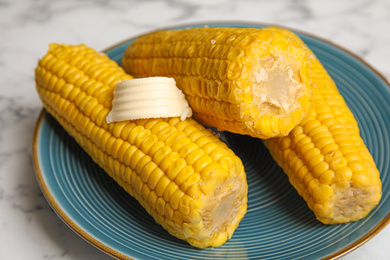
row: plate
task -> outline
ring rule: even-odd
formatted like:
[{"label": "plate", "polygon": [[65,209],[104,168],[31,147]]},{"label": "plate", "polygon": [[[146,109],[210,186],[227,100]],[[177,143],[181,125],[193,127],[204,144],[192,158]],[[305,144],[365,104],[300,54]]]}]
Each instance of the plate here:
[{"label": "plate", "polygon": [[[221,137],[235,152],[242,159],[246,169],[249,186],[248,203],[248,211],[231,240],[219,247],[200,250],[192,247],[186,243],[171,236],[155,222],[139,204],[106,175],[59,125],[50,115],[43,110],[36,125],[33,143],[34,165],[38,182],[50,205],[66,224],[82,237],[101,250],[114,257],[124,259],[322,259],[332,259],[343,255],[356,248],[374,236],[390,222],[390,167],[388,157],[390,153],[390,87],[383,77],[363,61],[349,52],[327,41],[301,32],[297,32],[318,57],[332,76],[355,116],[361,128],[361,134],[379,169],[383,186],[383,196],[379,204],[366,218],[353,223],[334,225],[325,225],[318,222],[303,200],[291,186],[282,170],[277,166],[260,140],[249,137],[225,132],[221,132]],[[134,38],[120,43],[106,50],[106,54],[119,63],[126,47],[133,42]],[[256,27],[260,28],[267,25],[261,24],[227,23],[208,23],[209,26]],[[173,28],[199,27],[205,24],[192,24]]]}]

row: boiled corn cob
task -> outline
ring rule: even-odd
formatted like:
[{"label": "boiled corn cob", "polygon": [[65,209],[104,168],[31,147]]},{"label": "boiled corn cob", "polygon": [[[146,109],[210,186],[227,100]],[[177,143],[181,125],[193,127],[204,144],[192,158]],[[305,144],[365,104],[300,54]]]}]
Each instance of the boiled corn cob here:
[{"label": "boiled corn cob", "polygon": [[84,45],[75,46],[52,44],[47,53],[39,62],[35,72],[36,87],[45,108],[99,165],[145,208],[148,213],[171,234],[197,247],[219,246],[231,237],[246,212],[247,204],[247,188],[246,177],[241,160],[222,142],[208,130],[191,118],[182,121],[179,117],[125,121],[107,124],[105,119],[111,109],[114,86],[120,81],[132,79],[117,64],[106,56]]},{"label": "boiled corn cob", "polygon": [[[381,197],[381,182],[378,170],[372,157],[360,136],[358,124],[338,90],[335,83],[311,50],[309,50],[310,59],[310,66],[313,88],[312,106],[306,118],[285,137],[263,140],[274,158],[288,176],[290,182],[313,210],[318,220],[326,224],[344,223],[358,220],[365,217],[378,203]],[[299,37],[288,30],[271,26],[268,30],[282,33],[304,46],[306,45]]]},{"label": "boiled corn cob", "polygon": [[128,47],[122,59],[122,65],[127,72],[136,77],[161,76],[174,77],[179,88],[183,91],[194,113],[194,117],[200,122],[220,129],[261,138],[268,138],[276,136],[284,136],[304,118],[310,106],[311,88],[308,75],[308,58],[306,49],[283,35],[278,33],[260,29],[232,28],[211,28],[206,27],[181,30],[169,30],[159,31],[142,36]]}]

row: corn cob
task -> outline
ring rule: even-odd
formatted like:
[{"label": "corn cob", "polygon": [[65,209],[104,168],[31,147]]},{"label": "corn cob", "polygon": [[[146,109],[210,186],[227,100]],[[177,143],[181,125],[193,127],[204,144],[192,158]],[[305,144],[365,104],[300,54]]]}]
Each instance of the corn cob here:
[{"label": "corn cob", "polygon": [[39,62],[35,72],[36,87],[43,104],[46,109],[99,165],[121,186],[143,206],[149,214],[171,234],[186,241],[192,245],[201,248],[220,245],[230,238],[246,212],[247,204],[247,188],[246,177],[241,160],[222,142],[208,130],[191,118],[181,121],[179,117],[125,121],[108,124],[105,119],[111,109],[114,87],[119,81],[131,79],[117,64],[106,56],[83,45],[76,46],[52,44],[47,53]]},{"label": "corn cob", "polygon": [[[365,217],[377,204],[381,197],[381,183],[378,170],[372,157],[360,136],[358,124],[338,90],[335,83],[311,50],[309,50],[311,76],[313,85],[311,107],[307,117],[285,137],[263,140],[278,164],[282,167],[289,178],[290,182],[313,210],[318,220],[326,224],[344,223],[358,220]],[[299,44],[306,46],[299,37],[288,30],[271,26],[268,30],[280,32],[293,39]]]},{"label": "corn cob", "polygon": [[204,28],[159,31],[142,36],[128,47],[122,59],[122,66],[128,73],[136,77],[163,76],[175,78],[178,87],[183,91],[194,113],[194,117],[201,123],[232,132],[263,138],[287,135],[291,129],[299,123],[306,114],[310,106],[311,88],[308,76],[308,58],[306,48],[302,47],[281,34],[261,29],[229,28]]}]

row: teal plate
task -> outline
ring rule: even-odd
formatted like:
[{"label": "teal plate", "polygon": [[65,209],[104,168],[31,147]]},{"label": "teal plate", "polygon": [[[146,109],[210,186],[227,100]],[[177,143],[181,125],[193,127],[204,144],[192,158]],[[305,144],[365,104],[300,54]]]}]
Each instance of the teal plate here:
[{"label": "teal plate", "polygon": [[[332,76],[355,116],[361,128],[361,134],[374,158],[380,172],[383,185],[383,196],[379,204],[365,219],[352,223],[328,226],[318,222],[303,200],[291,186],[282,170],[277,166],[260,140],[245,136],[222,132],[221,137],[235,152],[242,160],[246,169],[249,186],[248,211],[231,240],[218,248],[197,249],[171,236],[156,223],[139,204],[106,175],[59,125],[50,115],[43,111],[37,122],[33,143],[34,165],[38,181],[43,192],[49,203],[65,223],[82,237],[101,250],[114,257],[124,259],[322,259],[330,259],[339,257],[358,247],[376,234],[390,222],[390,167],[388,157],[390,153],[390,87],[383,77],[363,61],[347,51],[329,42],[303,33],[297,32],[318,57]],[[106,51],[109,56],[119,63],[125,49],[135,38],[117,44]],[[208,23],[208,26],[264,27],[264,24],[223,23]],[[193,24],[174,28],[199,27],[205,24]]]}]

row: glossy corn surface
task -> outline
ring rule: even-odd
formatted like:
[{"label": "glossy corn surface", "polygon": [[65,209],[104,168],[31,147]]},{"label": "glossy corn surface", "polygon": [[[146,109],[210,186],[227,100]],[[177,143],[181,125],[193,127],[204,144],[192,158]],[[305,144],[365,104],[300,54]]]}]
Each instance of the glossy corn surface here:
[{"label": "glossy corn surface", "polygon": [[127,72],[136,77],[161,76],[174,77],[178,86],[184,93],[193,110],[195,119],[204,124],[232,132],[266,139],[275,136],[285,136],[302,120],[310,107],[311,87],[308,75],[308,56],[305,48],[280,33],[261,29],[235,28],[211,28],[206,27],[181,30],[170,30],[154,32],[140,37],[128,47],[122,60],[122,65]]},{"label": "glossy corn surface", "polygon": [[171,234],[199,248],[221,245],[232,236],[240,221],[246,213],[247,203],[247,186],[245,173],[241,160],[222,142],[196,121],[190,118],[183,121],[178,117],[159,119],[148,119],[128,121],[107,124],[105,119],[111,108],[114,87],[119,81],[131,79],[117,64],[106,56],[84,45],[77,46],[52,44],[47,53],[39,62],[35,72],[36,87],[43,104],[46,109],[99,165],[121,186],[142,205],[149,214]]},{"label": "glossy corn surface", "polygon": [[[365,217],[378,203],[381,197],[381,182],[378,170],[372,157],[359,133],[358,124],[338,90],[336,85],[321,63],[316,57],[313,52],[309,50],[310,59],[310,67],[313,85],[313,90],[312,106],[306,118],[285,137],[264,140],[272,155],[288,176],[291,183],[308,204],[311,210],[313,210],[318,220],[326,224],[344,223],[358,220]],[[304,45],[301,39],[290,31],[279,28],[273,27],[267,29],[282,33],[293,39],[298,43]]]}]

